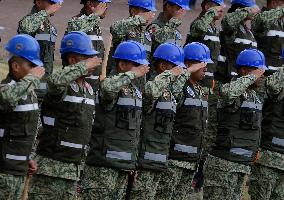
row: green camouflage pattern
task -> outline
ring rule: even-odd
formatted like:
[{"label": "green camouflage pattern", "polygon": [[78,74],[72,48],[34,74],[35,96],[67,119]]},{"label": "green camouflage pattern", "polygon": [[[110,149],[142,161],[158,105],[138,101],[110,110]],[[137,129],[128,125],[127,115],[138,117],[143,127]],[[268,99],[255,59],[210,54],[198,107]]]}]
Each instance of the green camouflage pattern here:
[{"label": "green camouflage pattern", "polygon": [[0,100],[1,104],[0,106],[0,110],[12,110],[17,106],[18,102],[22,97],[31,92],[38,86],[40,82],[38,78],[34,76],[29,74],[15,84],[10,85],[6,84],[0,84]]},{"label": "green camouflage pattern", "polygon": [[92,199],[93,200],[106,200],[123,199],[127,184],[128,177],[128,173],[126,172],[115,169],[100,167],[94,167],[86,165],[84,169],[84,171],[82,181],[83,192],[82,195],[82,199],[88,200]]},{"label": "green camouflage pattern", "polygon": [[72,31],[81,31],[86,33],[92,31],[93,31],[94,27],[100,29],[100,25],[101,21],[100,17],[94,13],[93,14],[87,15],[84,14],[79,17],[74,17],[69,20],[67,26],[67,33],[71,32]]},{"label": "green camouflage pattern", "polygon": [[0,173],[0,199],[3,200],[17,200],[21,199],[22,193],[24,186],[24,176],[17,176],[6,174],[4,174]]},{"label": "green camouflage pattern", "polygon": [[171,200],[189,200],[190,198],[194,193],[194,191],[192,187],[191,188],[191,183],[194,176],[195,171],[190,169],[180,168],[178,168],[175,170],[182,171],[179,182],[178,183],[176,186],[172,196]]},{"label": "green camouflage pattern", "polygon": [[34,175],[31,180],[30,191],[29,189],[28,199],[33,200],[76,200],[77,198],[77,190],[76,192],[77,181],[73,180],[68,180],[63,178],[47,176],[45,175]]}]

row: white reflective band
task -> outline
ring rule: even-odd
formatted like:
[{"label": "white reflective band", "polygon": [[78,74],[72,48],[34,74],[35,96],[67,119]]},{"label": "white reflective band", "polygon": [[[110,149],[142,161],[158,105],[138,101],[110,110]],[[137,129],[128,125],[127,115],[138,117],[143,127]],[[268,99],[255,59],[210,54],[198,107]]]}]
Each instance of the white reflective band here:
[{"label": "white reflective band", "polygon": [[245,101],[244,101],[241,106],[243,108],[247,108],[259,110],[262,110],[262,104],[257,104],[253,102]]},{"label": "white reflective band", "polygon": [[27,160],[27,156],[20,156],[8,154],[6,154],[6,158],[11,160],[26,161]]},{"label": "white reflective band", "polygon": [[231,148],[230,151],[231,153],[247,157],[251,157],[253,153],[252,151],[241,148]]},{"label": "white reflective band", "polygon": [[156,106],[157,109],[166,110],[171,110],[175,112],[176,112],[176,104],[175,106],[173,102],[158,102]]},{"label": "white reflective band", "polygon": [[206,102],[205,104],[205,101],[202,101],[198,99],[188,98],[186,98],[184,102],[185,107],[186,106],[190,106],[203,107],[207,107],[208,103]]},{"label": "white reflective band", "polygon": [[231,72],[231,76],[238,76],[238,73],[234,72]]},{"label": "white reflective band", "polygon": [[96,98],[95,103],[98,104],[100,103],[99,98],[99,91],[97,91],[96,94]]},{"label": "white reflective band", "polygon": [[174,150],[177,151],[187,153],[193,154],[197,154],[198,150],[198,148],[196,147],[183,145],[179,144],[175,144]]},{"label": "white reflective band", "polygon": [[234,42],[236,43],[240,43],[249,45],[250,44],[255,47],[257,47],[257,43],[247,39],[237,38],[236,38]]},{"label": "white reflective band", "polygon": [[96,76],[92,75],[88,77],[86,77],[87,79],[98,80],[99,78],[99,76]]},{"label": "white reflective band", "polygon": [[36,34],[35,37],[36,40],[41,41],[48,41],[55,42],[57,37],[55,35],[49,34]]},{"label": "white reflective band", "polygon": [[42,90],[46,90],[47,88],[47,83],[40,83],[38,88],[36,89]]},{"label": "white reflective band", "polygon": [[43,116],[43,123],[50,126],[54,126],[55,122],[55,118],[54,118]]},{"label": "white reflective band", "polygon": [[5,129],[0,129],[0,138],[3,137],[4,137],[4,135]]},{"label": "white reflective band", "polygon": [[214,73],[209,72],[205,72],[205,76],[212,77],[214,77]]},{"label": "white reflective band", "polygon": [[202,101],[202,106],[204,107],[208,107],[208,102],[206,101]]},{"label": "white reflective band", "polygon": [[39,109],[38,104],[39,103],[35,103],[33,104],[20,105],[16,106],[17,107],[13,110],[16,112],[24,112],[37,110]]},{"label": "white reflective band", "polygon": [[95,103],[94,99],[85,98],[81,97],[71,96],[66,96],[63,101],[68,102],[76,103],[80,103],[80,104],[82,103],[91,105],[95,105]]},{"label": "white reflective band", "polygon": [[221,62],[226,62],[226,58],[227,59],[225,56],[219,55],[218,57],[218,61]]},{"label": "white reflective band", "polygon": [[208,41],[206,40],[208,40],[216,42],[220,42],[220,40],[218,36],[215,36],[205,35],[204,40]]},{"label": "white reflective band", "polygon": [[167,160],[167,156],[162,154],[158,154],[147,152],[145,152],[144,157],[144,159],[149,160],[155,161],[157,162],[161,162],[165,163]]},{"label": "white reflective band", "polygon": [[280,69],[277,67],[272,66],[268,66],[268,69],[271,70],[276,71]]},{"label": "white reflective band", "polygon": [[280,139],[280,138],[273,137],[272,142],[272,143],[280,146],[284,146],[284,139]]},{"label": "white reflective band", "polygon": [[142,101],[138,99],[126,98],[121,98],[121,96],[118,100],[117,105],[126,106],[142,107]]},{"label": "white reflective band", "polygon": [[144,44],[144,46],[147,52],[151,52],[151,46],[149,45]]},{"label": "white reflective band", "polygon": [[102,36],[92,35],[88,35],[91,40],[94,41],[102,41],[103,40]]},{"label": "white reflective band", "polygon": [[106,157],[109,158],[114,159],[127,160],[131,160],[132,154],[133,153],[123,152],[113,151],[107,150],[107,152]]},{"label": "white reflective band", "polygon": [[83,147],[83,145],[82,144],[78,144],[62,141],[61,141],[60,145],[62,146],[74,148],[78,149],[82,149]]},{"label": "white reflective band", "polygon": [[284,32],[283,31],[271,30],[267,33],[267,36],[276,37],[274,36],[284,37]]}]

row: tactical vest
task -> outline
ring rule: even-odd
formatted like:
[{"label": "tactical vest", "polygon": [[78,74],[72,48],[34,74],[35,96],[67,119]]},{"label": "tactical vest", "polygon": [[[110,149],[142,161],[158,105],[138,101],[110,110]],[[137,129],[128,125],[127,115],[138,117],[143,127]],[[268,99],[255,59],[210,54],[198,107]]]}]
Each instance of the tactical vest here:
[{"label": "tactical vest", "polygon": [[184,96],[181,101],[181,106],[178,107],[177,112],[175,119],[173,134],[171,141],[170,155],[170,159],[189,162],[198,160],[200,155],[201,149],[201,145],[202,135],[205,130],[207,125],[208,105],[207,99],[198,92],[193,89],[192,83],[184,88]]},{"label": "tactical vest", "polygon": [[284,104],[284,100],[277,102],[268,99],[264,102],[263,111],[262,131],[261,144],[261,148],[280,153],[284,154]]},{"label": "tactical vest", "polygon": [[219,35],[219,31],[215,25],[211,24],[208,30],[205,34],[198,36],[200,37],[195,37],[190,34],[188,34],[186,44],[188,44],[192,42],[199,42],[204,44],[207,45],[210,50],[211,54],[211,59],[212,59],[214,63],[210,64],[207,65],[207,71],[205,74],[205,79],[200,82],[202,86],[210,88],[212,88],[213,84],[214,77],[214,73],[216,70],[218,56],[220,53],[220,48],[221,48]]},{"label": "tactical vest", "polygon": [[[15,175],[26,175],[28,171],[28,164],[29,158],[37,129],[38,119],[39,115],[38,110],[38,104],[36,96],[33,90],[32,92],[24,96],[19,100],[18,104],[14,110],[8,112],[0,111],[0,151],[2,152],[0,155],[0,172]],[[4,83],[15,84],[16,82],[8,79],[4,80]]]},{"label": "tactical vest", "polygon": [[90,145],[90,150],[86,160],[86,164],[93,166],[108,167],[129,170],[133,170],[137,168],[138,150],[140,136],[140,132],[142,108],[142,96],[139,90],[133,86],[124,88],[120,91],[115,105],[111,109],[106,107],[101,102],[96,111],[97,112],[92,134]]},{"label": "tactical vest", "polygon": [[273,67],[277,67],[283,65],[283,59],[281,59],[281,51],[283,47],[284,49],[284,22],[283,18],[279,18],[281,19],[274,20],[274,22],[269,22],[271,23],[270,30],[269,30],[264,34],[266,35],[262,37],[255,33],[255,37],[258,42],[258,46],[259,50],[263,52],[266,58],[266,62],[268,66]]},{"label": "tactical vest", "polygon": [[92,88],[87,82],[84,90],[89,90],[84,92],[82,90],[75,81],[73,81],[62,96],[62,94],[54,96],[50,94],[47,94],[43,101],[42,108],[41,118],[43,126],[43,131],[39,138],[39,142],[37,152],[40,155],[56,160],[64,162],[69,162],[79,164],[84,153],[85,148],[89,141],[93,122],[93,116],[95,108],[95,99]]},{"label": "tactical vest", "polygon": [[233,105],[225,107],[218,105],[218,127],[216,140],[215,144],[217,145],[213,148],[212,155],[231,161],[240,163],[245,164],[250,164],[253,160],[259,146],[260,140],[260,129],[262,114],[262,104],[256,96],[251,94],[246,93],[237,99]]},{"label": "tactical vest", "polygon": [[159,170],[163,170],[167,168],[168,164],[168,160],[170,144],[170,138],[172,134],[173,128],[174,119],[176,111],[176,104],[175,100],[173,96],[170,92],[165,92],[157,101],[154,106],[153,111],[149,114],[143,115],[143,129],[141,137],[141,143],[139,155],[139,167],[145,169]]},{"label": "tactical vest", "polygon": [[[227,37],[225,34],[225,46],[227,54],[228,66],[228,76],[231,76],[232,73],[237,73],[237,71],[235,67],[236,63],[236,60],[241,51],[251,48],[257,48],[257,43],[251,31],[245,28],[245,25],[240,24],[239,29],[235,32],[237,33],[230,33]],[[234,34],[233,40],[232,41],[232,36],[231,34]]]}]

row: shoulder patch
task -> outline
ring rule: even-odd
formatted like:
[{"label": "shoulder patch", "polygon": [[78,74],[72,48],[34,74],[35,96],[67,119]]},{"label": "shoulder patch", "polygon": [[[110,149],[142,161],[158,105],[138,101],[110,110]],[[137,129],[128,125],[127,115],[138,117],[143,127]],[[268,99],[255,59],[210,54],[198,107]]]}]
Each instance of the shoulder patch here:
[{"label": "shoulder patch", "polygon": [[79,93],[79,88],[78,84],[74,81],[72,82],[71,82],[70,86],[73,91],[77,93],[78,91]]}]

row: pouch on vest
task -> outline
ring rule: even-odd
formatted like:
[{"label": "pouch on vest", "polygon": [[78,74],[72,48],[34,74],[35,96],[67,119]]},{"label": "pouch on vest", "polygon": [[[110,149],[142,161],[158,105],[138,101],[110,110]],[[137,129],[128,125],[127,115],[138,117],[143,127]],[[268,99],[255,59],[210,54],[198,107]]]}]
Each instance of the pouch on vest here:
[{"label": "pouch on vest", "polygon": [[258,115],[256,111],[249,110],[245,109],[241,109],[240,122],[240,127],[241,129],[250,130],[257,130],[259,127]]},{"label": "pouch on vest", "polygon": [[218,132],[216,138],[216,144],[218,144],[218,146],[216,146],[216,150],[218,147],[219,146],[230,148],[232,142],[230,136],[230,130],[225,128],[221,128],[217,130],[219,131]]},{"label": "pouch on vest", "polygon": [[161,111],[156,111],[155,121],[154,130],[159,132],[168,133],[166,134],[171,134],[173,130],[173,126],[174,114],[170,113],[160,112]]}]

